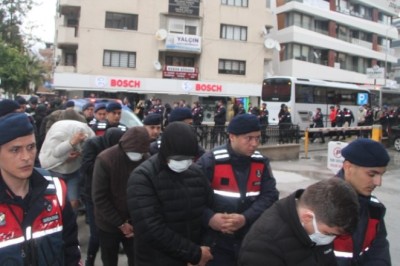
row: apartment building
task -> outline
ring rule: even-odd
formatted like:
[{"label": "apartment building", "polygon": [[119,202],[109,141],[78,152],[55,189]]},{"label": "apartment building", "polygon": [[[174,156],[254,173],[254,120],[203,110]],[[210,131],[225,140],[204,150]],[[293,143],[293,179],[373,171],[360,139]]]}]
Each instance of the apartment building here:
[{"label": "apartment building", "polygon": [[265,36],[272,27],[274,18],[269,5],[270,1],[260,0],[131,0],[100,1],[96,0],[59,0],[56,30],[57,64],[54,75],[54,87],[58,90],[65,90],[71,96],[84,96],[86,92],[129,92],[143,98],[156,97],[171,103],[178,99],[185,99],[188,103],[198,100],[214,105],[217,97],[243,97],[257,102],[260,95],[262,79],[265,75],[265,65],[271,65],[273,56],[278,50],[265,47]]},{"label": "apartment building", "polygon": [[[392,26],[392,19],[398,17],[400,10],[400,1],[394,0],[277,0],[274,8],[276,17],[273,34],[275,39],[280,42],[281,49],[278,62],[274,69],[275,74],[352,83],[364,85],[373,89],[395,81],[391,79],[392,66],[398,62],[394,49],[390,48],[390,43],[398,38],[398,30]],[[372,69],[377,72],[374,79],[366,73]]]}]

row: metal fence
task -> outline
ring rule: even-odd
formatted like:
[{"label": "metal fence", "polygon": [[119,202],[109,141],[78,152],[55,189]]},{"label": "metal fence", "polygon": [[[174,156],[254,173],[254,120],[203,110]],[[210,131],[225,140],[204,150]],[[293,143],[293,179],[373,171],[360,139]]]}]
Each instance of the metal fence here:
[{"label": "metal fence", "polygon": [[[261,126],[261,138],[260,145],[271,145],[289,143],[298,143],[301,137],[300,133],[300,129],[298,125],[287,124],[278,126],[279,125]],[[199,143],[204,149],[208,150],[220,145],[225,144],[228,140],[227,126],[219,126],[201,125],[199,126],[193,126],[198,138]]]}]

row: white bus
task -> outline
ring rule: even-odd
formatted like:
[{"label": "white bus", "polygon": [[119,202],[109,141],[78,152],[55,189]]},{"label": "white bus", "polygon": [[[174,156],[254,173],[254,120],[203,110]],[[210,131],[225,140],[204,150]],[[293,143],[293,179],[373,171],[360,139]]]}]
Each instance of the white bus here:
[{"label": "white bus", "polygon": [[284,76],[279,76],[264,79],[262,87],[261,99],[261,103],[266,102],[269,113],[269,124],[278,124],[278,114],[280,110],[281,104],[287,105],[291,114],[293,124],[298,124],[301,130],[305,130],[312,122],[312,116],[317,107],[321,108],[324,118],[324,127],[330,126],[329,118],[330,106],[338,104],[343,108],[351,109],[355,117],[355,125],[357,122],[357,114],[360,106],[364,104],[370,104],[370,93],[368,89],[353,84],[347,83],[332,82],[321,80],[299,78]]}]

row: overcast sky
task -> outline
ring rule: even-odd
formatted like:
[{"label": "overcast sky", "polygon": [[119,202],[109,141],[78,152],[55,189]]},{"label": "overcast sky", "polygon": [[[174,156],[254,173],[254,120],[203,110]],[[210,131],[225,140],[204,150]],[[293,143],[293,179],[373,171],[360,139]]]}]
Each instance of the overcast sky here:
[{"label": "overcast sky", "polygon": [[33,7],[33,9],[27,15],[26,20],[24,24],[25,28],[28,29],[34,26],[36,27],[32,30],[32,34],[36,37],[41,39],[46,42],[54,42],[55,21],[56,5],[57,0],[35,0],[33,1],[38,4]]}]

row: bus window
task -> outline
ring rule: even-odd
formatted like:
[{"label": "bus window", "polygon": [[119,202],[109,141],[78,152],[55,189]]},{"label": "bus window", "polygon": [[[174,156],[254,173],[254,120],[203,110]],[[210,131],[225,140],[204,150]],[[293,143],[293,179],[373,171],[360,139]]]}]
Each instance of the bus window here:
[{"label": "bus window", "polygon": [[296,84],[295,89],[295,102],[298,103],[313,103],[314,101],[314,92],[313,94],[314,89],[313,86],[309,86],[300,84]]},{"label": "bus window", "polygon": [[327,103],[326,94],[326,88],[320,87],[315,87],[314,92],[314,103],[319,104],[325,104]]},{"label": "bus window", "polygon": [[287,102],[290,100],[291,92],[291,83],[290,79],[275,79],[271,80],[264,80],[262,90],[262,101],[281,102]]}]

